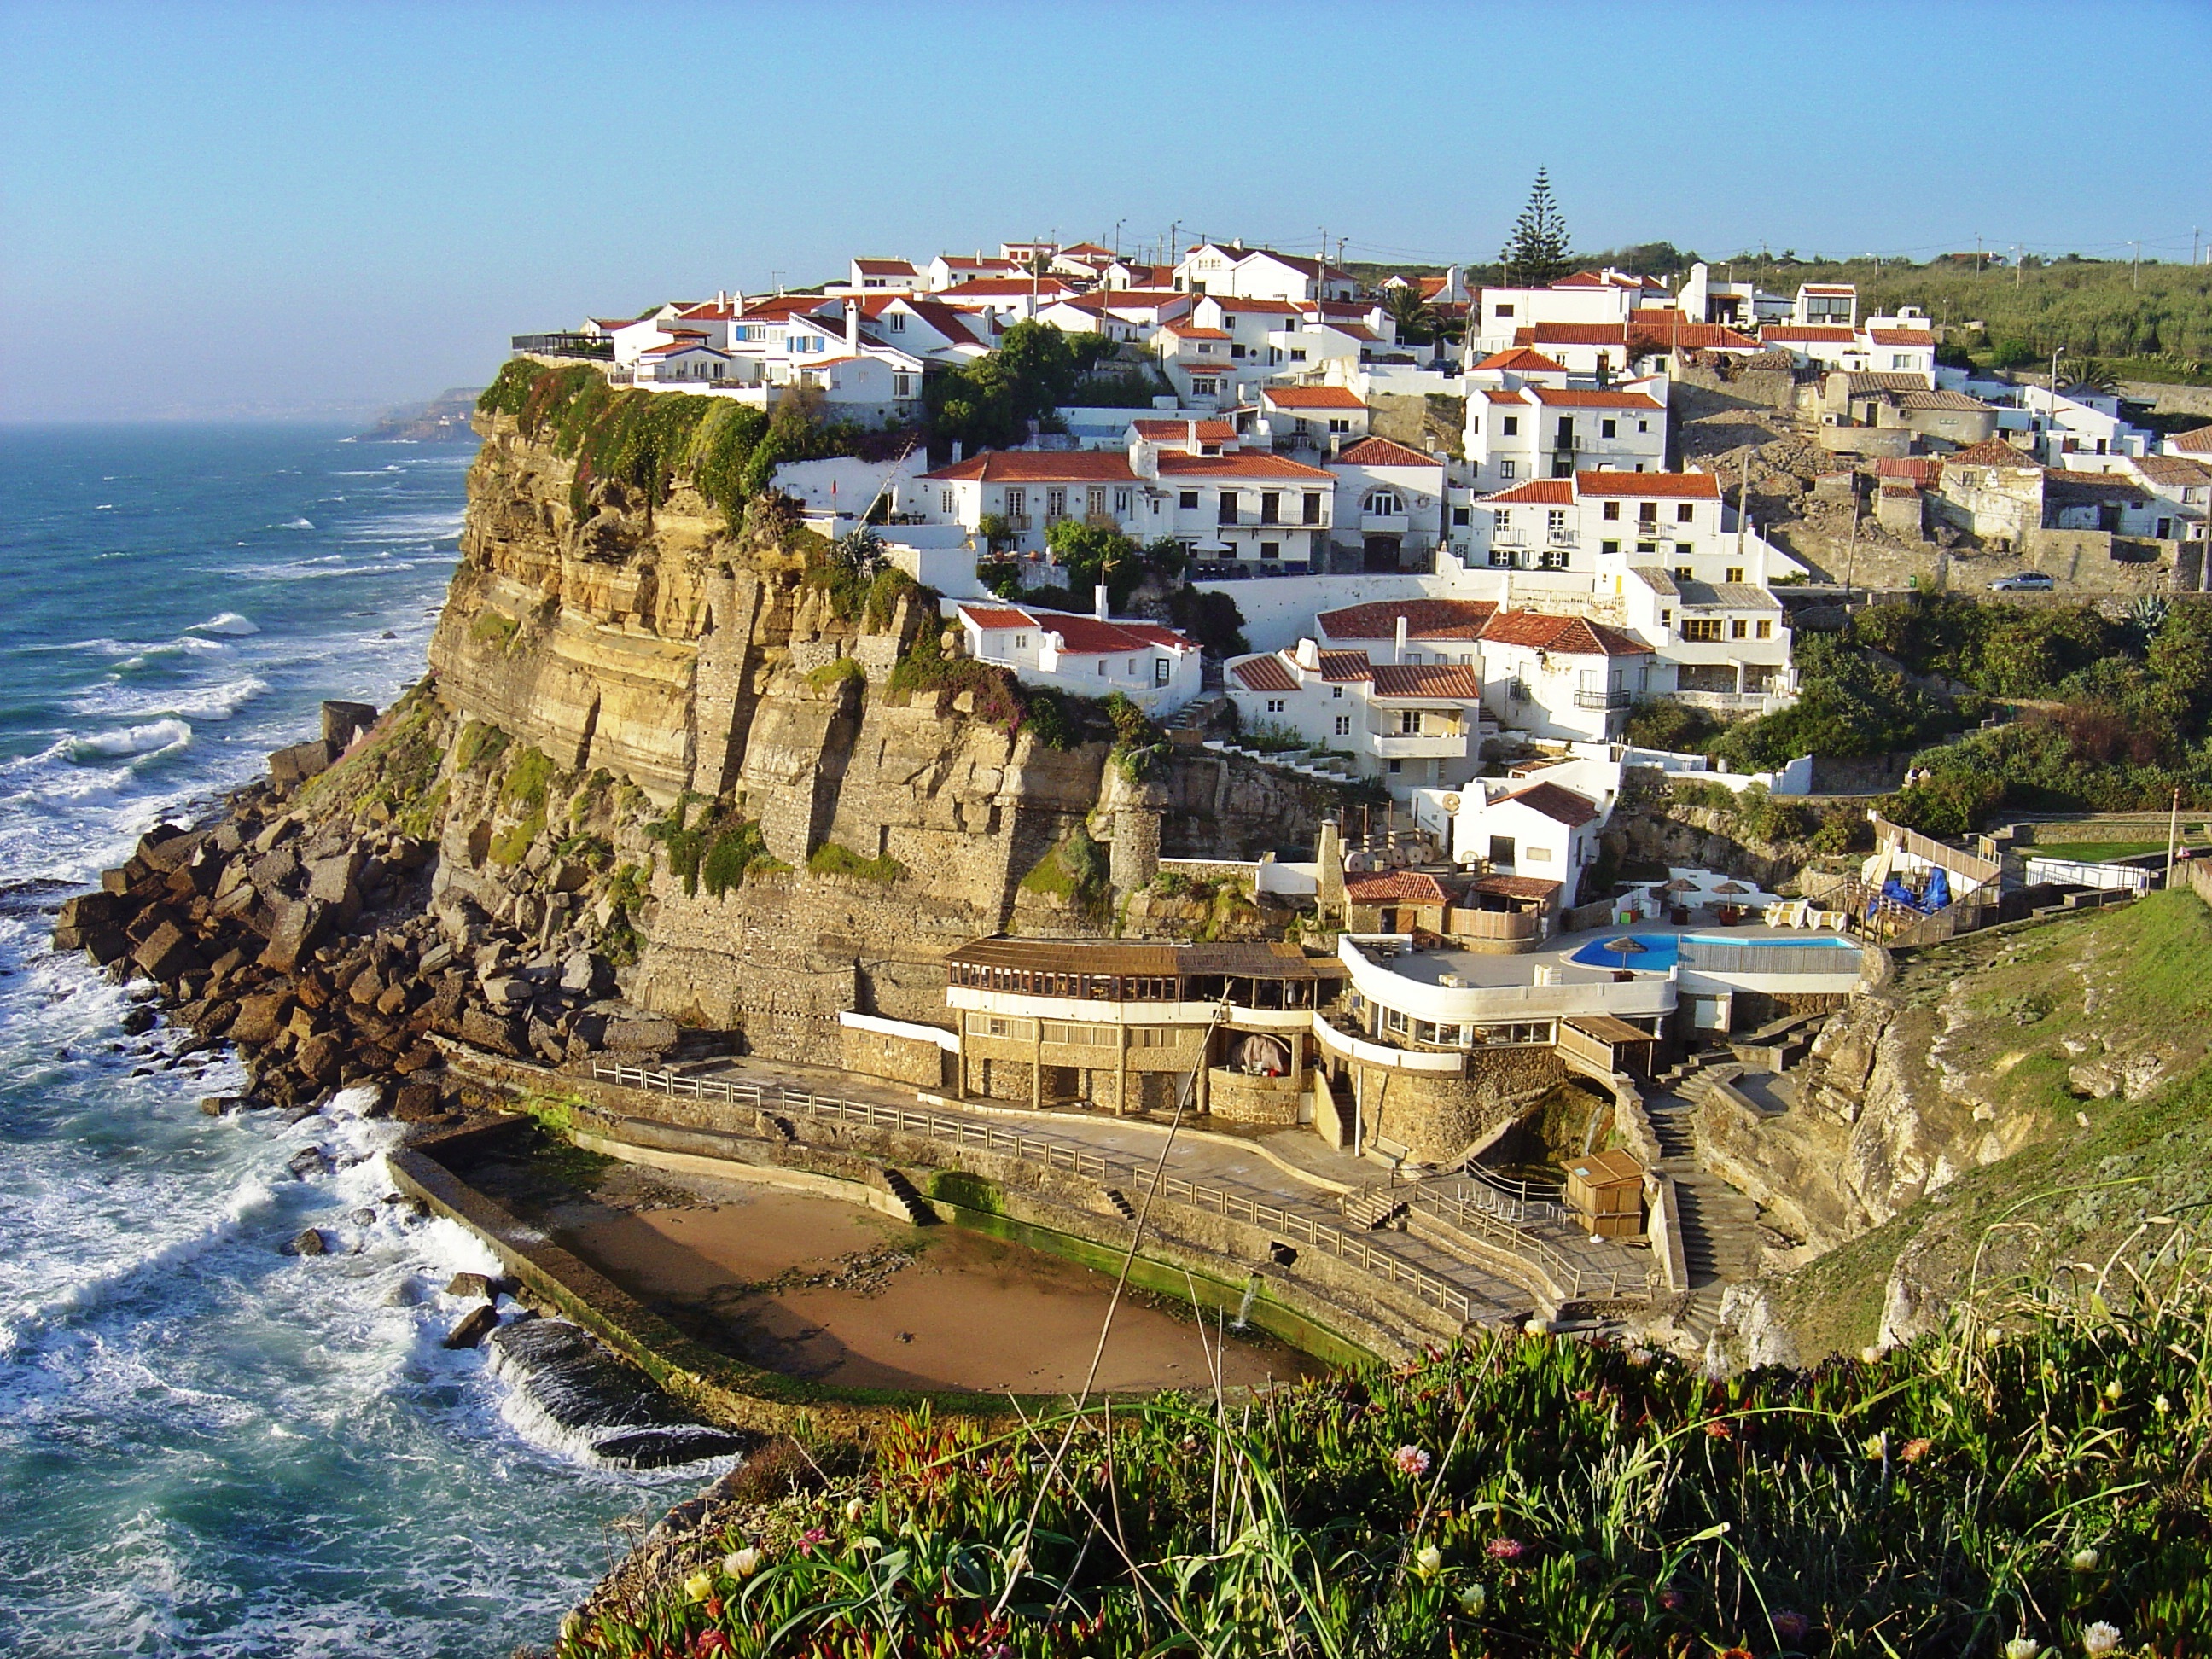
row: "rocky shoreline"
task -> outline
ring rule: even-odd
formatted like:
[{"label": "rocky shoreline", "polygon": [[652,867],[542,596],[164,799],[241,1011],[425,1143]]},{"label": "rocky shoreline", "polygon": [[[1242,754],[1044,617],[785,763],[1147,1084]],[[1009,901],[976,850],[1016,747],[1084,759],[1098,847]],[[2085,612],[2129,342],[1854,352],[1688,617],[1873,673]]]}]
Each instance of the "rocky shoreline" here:
[{"label": "rocky shoreline", "polygon": [[[436,1038],[553,1066],[581,1060],[611,1045],[625,1058],[657,1059],[674,1048],[681,1034],[672,1022],[641,1014],[615,996],[612,964],[589,949],[583,927],[539,926],[535,936],[496,920],[468,896],[437,891],[438,843],[300,800],[303,786],[376,729],[378,712],[363,704],[326,703],[324,738],[276,752],[268,775],[229,793],[210,820],[190,829],[164,823],[146,833],[124,866],[104,872],[99,889],[64,901],[52,939],[57,949],[79,949],[114,979],[150,983],[172,1022],[193,1034],[180,1053],[235,1048],[251,1079],[243,1094],[210,1098],[208,1109],[302,1109],[336,1089],[368,1086],[378,1091],[366,1115],[442,1126],[492,1103],[449,1072]],[[537,884],[533,872],[517,867],[517,889]]]}]

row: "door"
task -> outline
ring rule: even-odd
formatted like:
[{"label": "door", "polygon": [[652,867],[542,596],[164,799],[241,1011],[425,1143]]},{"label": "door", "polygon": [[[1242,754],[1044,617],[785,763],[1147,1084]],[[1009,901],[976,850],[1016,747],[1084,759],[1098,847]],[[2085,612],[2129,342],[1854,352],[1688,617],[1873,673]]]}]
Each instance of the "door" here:
[{"label": "door", "polygon": [[1370,573],[1396,572],[1400,568],[1401,539],[1397,535],[1377,535],[1364,537],[1363,562],[1364,570]]}]

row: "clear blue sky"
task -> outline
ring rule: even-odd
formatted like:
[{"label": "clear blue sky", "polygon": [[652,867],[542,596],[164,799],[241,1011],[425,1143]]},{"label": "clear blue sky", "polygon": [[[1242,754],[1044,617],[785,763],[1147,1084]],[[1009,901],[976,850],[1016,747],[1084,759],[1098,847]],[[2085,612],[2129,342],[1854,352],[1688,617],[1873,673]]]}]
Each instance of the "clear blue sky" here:
[{"label": "clear blue sky", "polygon": [[509,335],[731,286],[819,281],[854,252],[921,256],[1035,234],[1148,243],[1180,230],[1312,248],[1324,228],[1357,258],[1492,258],[1538,164],[1545,164],[1582,248],[1663,238],[1717,255],[1748,246],[1916,254],[1990,243],[2187,259],[2192,226],[2212,224],[2212,4],[2194,3],[1706,5],[1191,4],[623,4],[349,3],[82,5],[0,1],[0,420],[335,414],[483,380]]}]

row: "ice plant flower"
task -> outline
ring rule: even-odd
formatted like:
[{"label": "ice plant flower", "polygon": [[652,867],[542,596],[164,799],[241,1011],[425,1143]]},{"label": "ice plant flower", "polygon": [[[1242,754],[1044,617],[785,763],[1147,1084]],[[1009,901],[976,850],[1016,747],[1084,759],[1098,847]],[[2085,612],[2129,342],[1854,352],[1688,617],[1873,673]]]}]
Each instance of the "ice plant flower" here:
[{"label": "ice plant flower", "polygon": [[2112,1653],[2119,1644],[2120,1631],[2109,1623],[2100,1620],[2089,1625],[2082,1633],[2082,1644],[2085,1653],[2091,1656],[2100,1656]]},{"label": "ice plant flower", "polygon": [[866,1504],[857,1497],[848,1501],[844,1508],[845,1518],[848,1523],[857,1522],[866,1511]]},{"label": "ice plant flower", "polygon": [[713,1578],[710,1573],[702,1571],[684,1579],[684,1589],[688,1599],[694,1602],[703,1602],[711,1595],[713,1589]]},{"label": "ice plant flower", "polygon": [[1433,1577],[1443,1569],[1443,1556],[1441,1551],[1436,1545],[1425,1545],[1415,1553],[1414,1565],[1423,1577]]},{"label": "ice plant flower", "polygon": [[2171,1407],[2169,1397],[2161,1392],[2154,1401],[2154,1410],[2159,1416],[2164,1416],[2169,1413]]},{"label": "ice plant flower", "polygon": [[2003,1659],[2037,1659],[2043,1650],[2041,1644],[2038,1638],[2023,1634],[2008,1640],[2002,1649]]},{"label": "ice plant flower", "polygon": [[2095,1548],[2085,1547],[2075,1552],[2070,1561],[2071,1570],[2081,1573],[2094,1572],[2098,1567],[2100,1560],[2100,1553]]},{"label": "ice plant flower", "polygon": [[1462,1610],[1470,1616],[1480,1616],[1486,1606],[1486,1592],[1483,1584],[1478,1581],[1468,1584],[1460,1590],[1457,1599]]},{"label": "ice plant flower", "polygon": [[1518,1540],[1508,1537],[1500,1537],[1490,1540],[1486,1547],[1486,1552],[1492,1559],[1508,1563],[1517,1561],[1525,1552],[1527,1547]]},{"label": "ice plant flower", "polygon": [[1430,1470],[1431,1460],[1429,1452],[1416,1446],[1402,1445],[1392,1455],[1392,1462],[1400,1473],[1412,1479],[1419,1479]]},{"label": "ice plant flower", "polygon": [[2122,1398],[2123,1386],[2118,1379],[2113,1379],[2106,1385],[2103,1392],[2106,1399],[2116,1401]]},{"label": "ice plant flower", "polygon": [[748,1546],[725,1557],[722,1565],[725,1576],[740,1579],[750,1577],[762,1564],[763,1555],[758,1548]]},{"label": "ice plant flower", "polygon": [[1899,1455],[1906,1463],[1916,1463],[1929,1452],[1932,1446],[1932,1441],[1926,1437],[1918,1437],[1905,1442],[1899,1449]]},{"label": "ice plant flower", "polygon": [[1881,1459],[1886,1455],[1886,1433],[1879,1432],[1868,1437],[1863,1444],[1863,1455],[1870,1461]]},{"label": "ice plant flower", "polygon": [[1794,1645],[1802,1642],[1811,1631],[1813,1621],[1808,1616],[1793,1610],[1782,1610],[1773,1614],[1771,1622],[1775,1636],[1782,1641]]}]

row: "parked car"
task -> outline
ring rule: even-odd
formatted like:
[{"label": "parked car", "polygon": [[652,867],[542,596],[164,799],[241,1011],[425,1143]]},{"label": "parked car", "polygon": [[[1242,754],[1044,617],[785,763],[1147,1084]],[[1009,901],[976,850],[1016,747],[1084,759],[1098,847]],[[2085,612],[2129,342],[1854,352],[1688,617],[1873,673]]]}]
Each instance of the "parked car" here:
[{"label": "parked car", "polygon": [[2023,572],[1999,578],[1989,584],[1992,592],[2047,592],[2055,588],[2055,579],[2048,574],[2038,572]]}]

